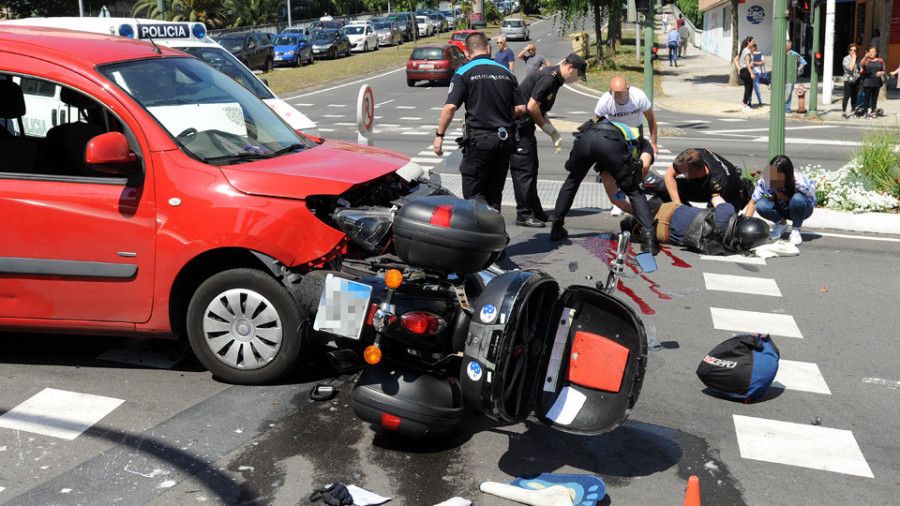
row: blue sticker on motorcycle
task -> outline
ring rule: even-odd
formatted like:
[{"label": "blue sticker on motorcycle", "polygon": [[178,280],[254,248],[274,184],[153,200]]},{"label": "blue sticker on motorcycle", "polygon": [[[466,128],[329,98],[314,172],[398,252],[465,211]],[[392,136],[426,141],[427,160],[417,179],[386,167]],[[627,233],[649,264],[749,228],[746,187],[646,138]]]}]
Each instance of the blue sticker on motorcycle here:
[{"label": "blue sticker on motorcycle", "polygon": [[497,311],[496,307],[492,304],[486,304],[482,309],[480,314],[480,318],[483,323],[489,323],[493,321],[496,317]]},{"label": "blue sticker on motorcycle", "polygon": [[473,381],[479,381],[482,376],[482,372],[483,370],[481,366],[478,362],[470,362],[467,368],[467,376]]}]

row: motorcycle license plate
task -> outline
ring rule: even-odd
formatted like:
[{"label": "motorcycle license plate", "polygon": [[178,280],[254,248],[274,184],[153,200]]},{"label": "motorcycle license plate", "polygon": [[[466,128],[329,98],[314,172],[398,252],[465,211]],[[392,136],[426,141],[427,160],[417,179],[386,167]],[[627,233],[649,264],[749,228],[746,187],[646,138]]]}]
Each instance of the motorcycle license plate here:
[{"label": "motorcycle license plate", "polygon": [[351,339],[359,339],[369,309],[372,291],[372,286],[328,274],[325,281],[316,316],[313,326],[315,330],[327,332]]}]

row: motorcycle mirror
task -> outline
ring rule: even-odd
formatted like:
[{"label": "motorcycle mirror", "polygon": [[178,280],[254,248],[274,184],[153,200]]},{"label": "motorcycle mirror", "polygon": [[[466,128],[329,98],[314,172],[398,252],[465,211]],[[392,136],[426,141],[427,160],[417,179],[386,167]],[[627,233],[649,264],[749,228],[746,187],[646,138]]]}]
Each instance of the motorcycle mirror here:
[{"label": "motorcycle mirror", "polygon": [[649,273],[653,272],[657,270],[657,265],[655,259],[651,253],[647,252],[648,253],[641,253],[636,255],[635,258],[638,264],[644,272]]}]

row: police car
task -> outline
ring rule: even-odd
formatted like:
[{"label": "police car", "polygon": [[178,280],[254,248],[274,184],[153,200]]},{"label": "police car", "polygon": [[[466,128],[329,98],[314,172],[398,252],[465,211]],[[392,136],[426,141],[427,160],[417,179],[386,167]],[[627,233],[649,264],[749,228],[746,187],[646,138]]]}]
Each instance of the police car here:
[{"label": "police car", "polygon": [[[307,135],[319,137],[318,126],[299,111],[277,97],[257,76],[226,50],[208,36],[206,26],[202,23],[175,22],[136,18],[114,18],[51,17],[47,18],[27,18],[0,22],[0,25],[21,25],[60,28],[128,37],[134,39],[151,41],[157,44],[177,49],[197,57],[240,83],[262,100],[293,128]],[[66,108],[58,96],[47,96],[38,94],[40,106],[30,110],[24,119],[26,132],[32,135],[40,135],[60,122],[59,114],[64,114]],[[26,82],[22,91],[39,93],[41,90],[31,90]]]}]

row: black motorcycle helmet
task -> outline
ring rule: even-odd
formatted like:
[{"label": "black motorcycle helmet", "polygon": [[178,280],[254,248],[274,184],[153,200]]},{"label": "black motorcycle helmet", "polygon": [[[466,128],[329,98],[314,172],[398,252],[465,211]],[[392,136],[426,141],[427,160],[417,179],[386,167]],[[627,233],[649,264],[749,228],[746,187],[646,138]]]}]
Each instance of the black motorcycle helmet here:
[{"label": "black motorcycle helmet", "polygon": [[735,225],[733,242],[739,251],[749,251],[756,247],[766,243],[769,237],[770,231],[768,224],[760,218],[739,216]]}]

